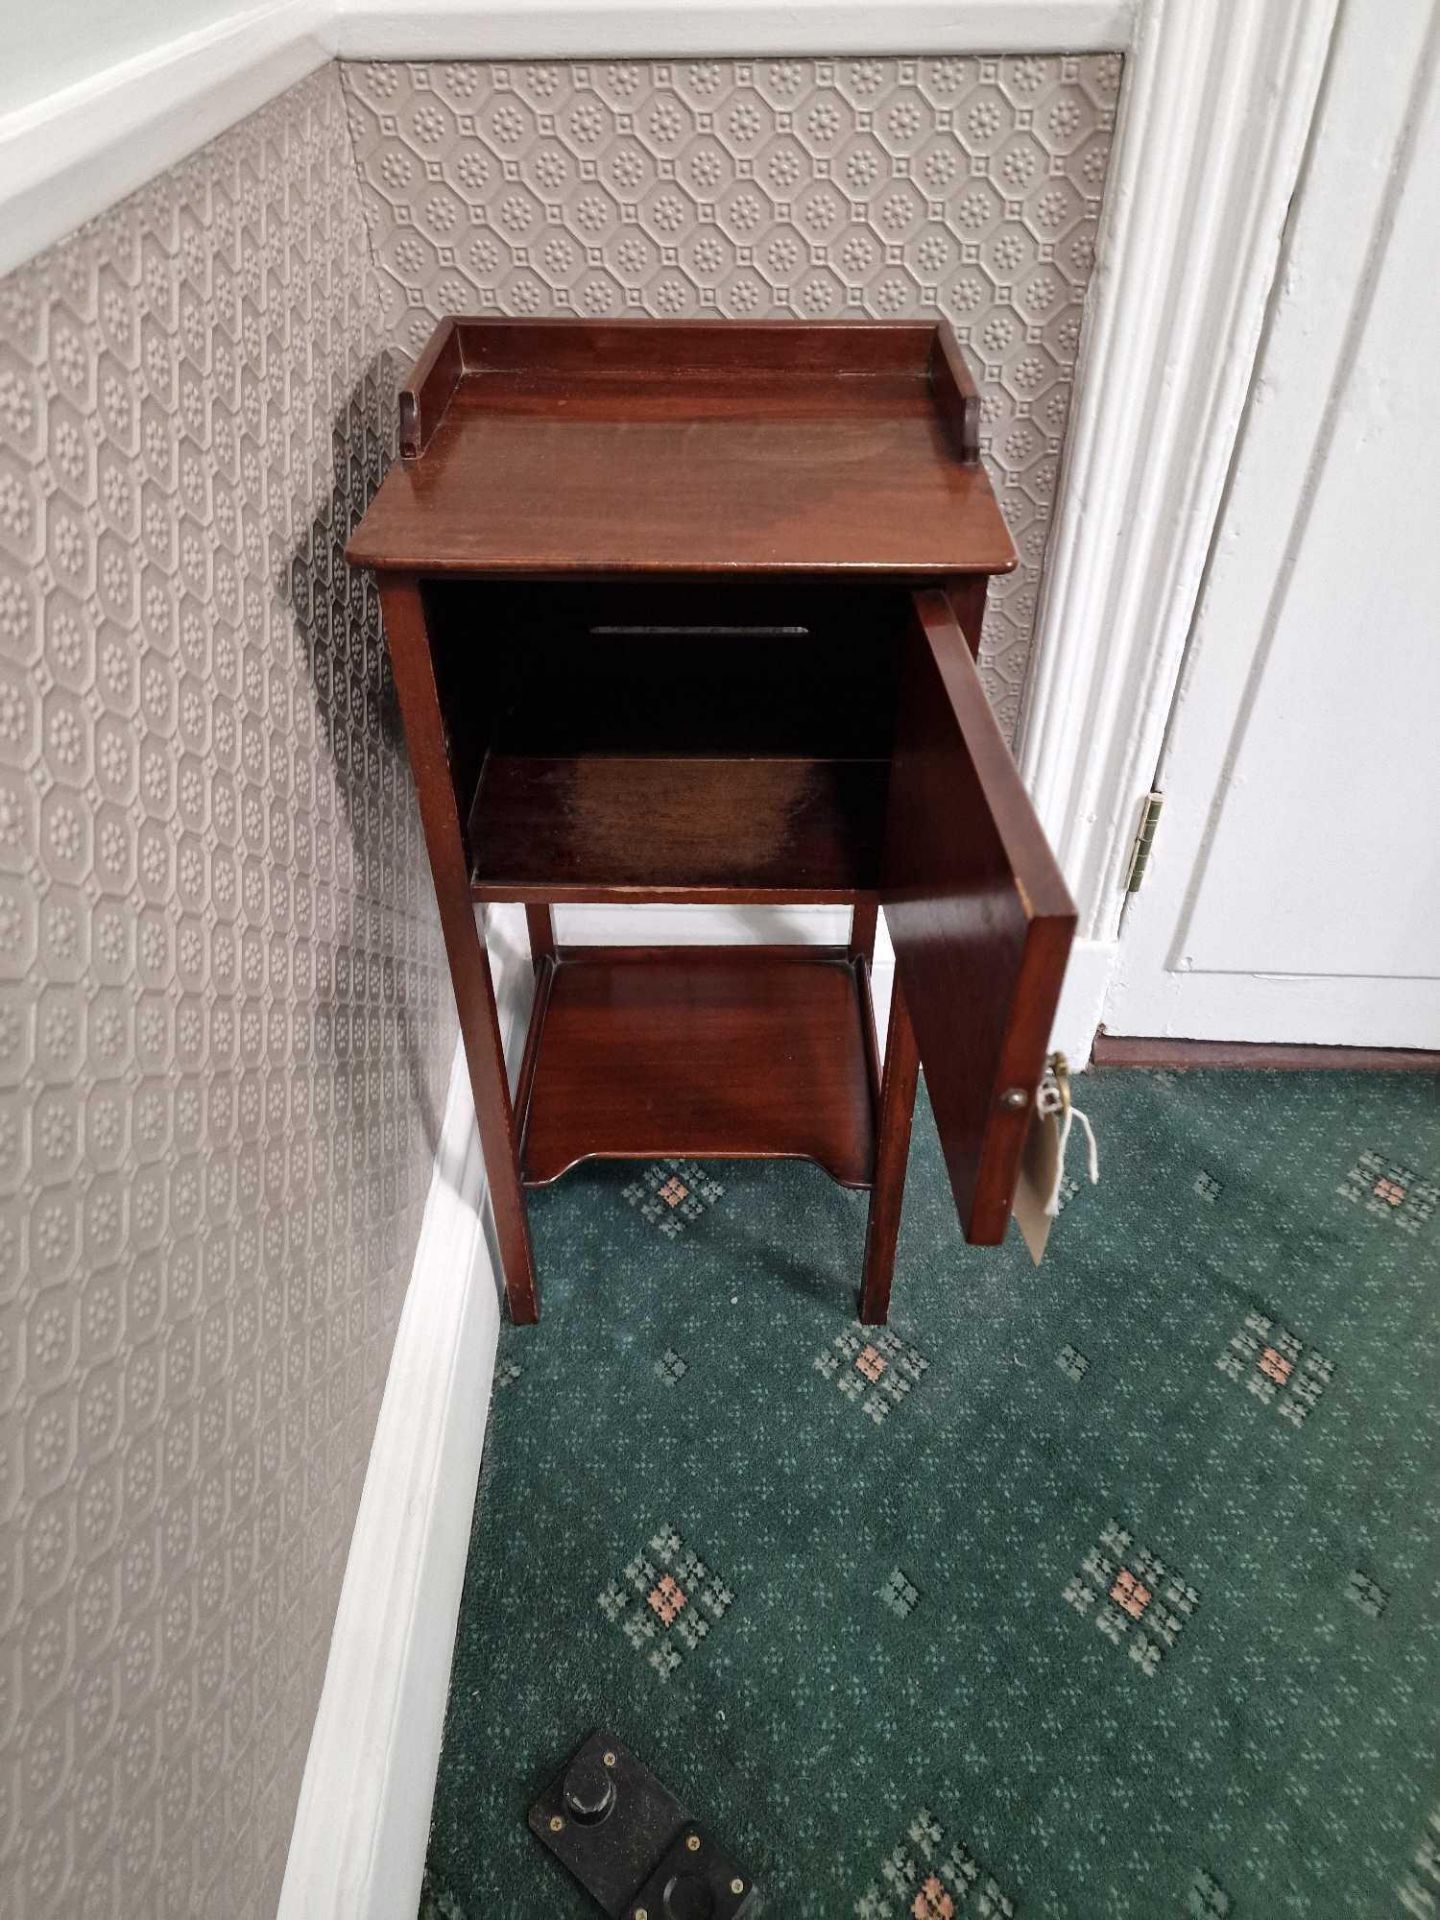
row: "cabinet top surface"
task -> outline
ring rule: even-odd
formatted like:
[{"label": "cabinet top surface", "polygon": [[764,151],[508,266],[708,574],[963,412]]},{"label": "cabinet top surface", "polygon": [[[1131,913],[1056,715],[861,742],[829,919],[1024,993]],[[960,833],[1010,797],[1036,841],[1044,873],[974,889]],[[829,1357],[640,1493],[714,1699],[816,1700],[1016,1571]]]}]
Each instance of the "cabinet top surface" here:
[{"label": "cabinet top surface", "polygon": [[977,451],[978,401],[955,344],[942,327],[918,323],[528,322],[483,319],[444,321],[417,363],[401,396],[401,459],[389,473],[346,549],[351,563],[390,571],[524,574],[846,572],[936,575],[1007,572],[1017,557]]}]

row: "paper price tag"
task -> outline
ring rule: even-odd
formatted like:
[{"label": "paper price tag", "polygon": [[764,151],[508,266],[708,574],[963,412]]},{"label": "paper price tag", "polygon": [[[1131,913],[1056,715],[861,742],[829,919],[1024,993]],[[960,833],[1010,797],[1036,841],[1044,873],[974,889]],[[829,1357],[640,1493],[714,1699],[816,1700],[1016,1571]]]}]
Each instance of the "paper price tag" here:
[{"label": "paper price tag", "polygon": [[1040,1265],[1056,1217],[1046,1210],[1055,1190],[1061,1164],[1060,1130],[1061,1112],[1045,1111],[1037,1100],[1033,1110],[1014,1198],[1012,1210],[1035,1265]]},{"label": "paper price tag", "polygon": [[1092,1184],[1098,1180],[1098,1159],[1094,1135],[1087,1117],[1072,1105],[1069,1069],[1064,1055],[1057,1053],[1050,1058],[1036,1096],[1012,1206],[1012,1210],[1035,1264],[1039,1266],[1058,1213],[1067,1147],[1074,1122],[1078,1122],[1085,1136],[1088,1174]]}]

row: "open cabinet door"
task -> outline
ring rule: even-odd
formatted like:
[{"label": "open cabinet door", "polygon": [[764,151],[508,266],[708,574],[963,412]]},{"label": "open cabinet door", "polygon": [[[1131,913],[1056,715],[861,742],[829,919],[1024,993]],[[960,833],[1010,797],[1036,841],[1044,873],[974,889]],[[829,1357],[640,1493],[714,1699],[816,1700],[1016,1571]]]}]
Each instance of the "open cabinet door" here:
[{"label": "open cabinet door", "polygon": [[916,592],[903,665],[881,891],[896,958],[896,977],[908,1008],[961,1223],[969,1242],[996,1245],[1003,1239],[1076,920],[1074,907],[990,706],[956,615],[942,591]]}]

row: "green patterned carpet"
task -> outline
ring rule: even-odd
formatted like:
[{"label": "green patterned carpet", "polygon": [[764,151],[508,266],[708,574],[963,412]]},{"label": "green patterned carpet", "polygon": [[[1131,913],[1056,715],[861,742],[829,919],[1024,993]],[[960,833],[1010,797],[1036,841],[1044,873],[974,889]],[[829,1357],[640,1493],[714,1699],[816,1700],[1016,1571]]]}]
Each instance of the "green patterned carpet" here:
[{"label": "green patterned carpet", "polygon": [[958,1234],[927,1110],[918,1115],[890,1334],[869,1341],[851,1322],[865,1205],[806,1166],[733,1165],[672,1169],[584,1168],[537,1199],[533,1214],[545,1309],[538,1329],[504,1329],[436,1799],[423,1912],[449,1920],[599,1913],[525,1830],[530,1798],[594,1724],[615,1730],[763,1881],[768,1915],[822,1917],[1432,1915],[1440,1905],[1440,1085],[1422,1076],[1111,1073],[1081,1083],[1101,1140],[1103,1185],[1072,1196],[1038,1272],[1014,1232],[1004,1250],[967,1249]]}]

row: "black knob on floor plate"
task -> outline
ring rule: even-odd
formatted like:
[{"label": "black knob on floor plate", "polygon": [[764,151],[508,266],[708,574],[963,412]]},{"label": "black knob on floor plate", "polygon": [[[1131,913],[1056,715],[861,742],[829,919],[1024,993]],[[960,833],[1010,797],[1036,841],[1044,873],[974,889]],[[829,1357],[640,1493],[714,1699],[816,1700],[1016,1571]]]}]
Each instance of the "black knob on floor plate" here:
[{"label": "black knob on floor plate", "polygon": [[615,1789],[612,1769],[605,1766],[602,1757],[593,1753],[578,1755],[566,1772],[563,1785],[563,1797],[568,1812],[575,1821],[584,1825],[595,1825],[610,1813],[615,1801]]},{"label": "black knob on floor plate", "polygon": [[664,1920],[709,1920],[715,1910],[714,1896],[709,1882],[698,1874],[683,1870],[671,1877],[664,1889]]}]

